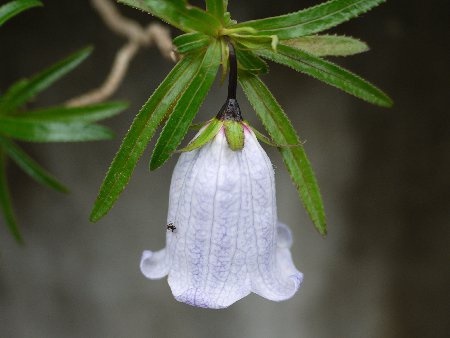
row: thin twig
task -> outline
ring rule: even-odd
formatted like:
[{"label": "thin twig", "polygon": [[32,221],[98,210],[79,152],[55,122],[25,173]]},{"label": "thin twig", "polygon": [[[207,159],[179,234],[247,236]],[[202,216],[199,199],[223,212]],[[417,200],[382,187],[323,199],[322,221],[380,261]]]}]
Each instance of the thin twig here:
[{"label": "thin twig", "polygon": [[174,56],[172,42],[169,29],[158,23],[151,23],[145,28],[136,22],[121,15],[113,3],[109,0],[91,0],[91,4],[98,12],[107,26],[117,34],[126,37],[128,41],[117,53],[110,72],[104,82],[100,87],[66,102],[66,106],[79,106],[97,103],[104,101],[110,97],[118,89],[126,74],[129,66],[132,60],[140,48],[155,45],[160,51],[163,56],[174,61]]}]

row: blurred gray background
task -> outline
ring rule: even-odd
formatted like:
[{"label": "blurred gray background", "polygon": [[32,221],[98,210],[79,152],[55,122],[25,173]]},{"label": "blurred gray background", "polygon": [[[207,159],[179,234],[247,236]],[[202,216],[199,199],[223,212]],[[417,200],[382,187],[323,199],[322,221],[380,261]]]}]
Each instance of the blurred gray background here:
[{"label": "blurred gray background", "polygon": [[[142,249],[160,249],[164,244],[168,189],[176,156],[162,169],[149,174],[147,167],[151,146],[140,162],[129,185],[110,214],[97,224],[89,224],[88,216],[100,183],[133,117],[173,65],[153,47],[140,52],[115,98],[130,101],[130,109],[106,123],[117,132],[117,138],[111,142],[23,145],[46,167],[71,187],[71,195],[64,196],[37,185],[12,165],[8,168],[15,207],[26,242],[24,247],[17,246],[0,219],[0,338],[107,337],[244,337],[248,338],[335,337],[448,337],[450,332],[450,119],[448,110],[450,85],[448,13],[450,2],[442,0],[429,2],[392,0],[360,18],[342,25],[332,31],[358,37],[368,42],[372,50],[368,53],[336,61],[378,85],[395,99],[395,107],[389,110],[372,106],[307,77],[276,65],[264,79],[283,106],[301,135],[320,184],[328,217],[329,234],[325,240],[315,231],[304,210],[276,149],[266,149],[276,168],[279,217],[292,227],[295,238],[293,253],[295,264],[306,276],[299,294],[289,301],[275,304],[252,294],[227,309],[218,311],[193,308],[175,301],[165,280],[149,281],[141,275],[138,265]],[[12,20],[0,29],[0,91],[20,77],[31,75],[84,45],[93,44],[96,51],[81,67],[38,98],[33,107],[57,104],[99,85],[108,73],[114,54],[125,41],[106,28],[87,0],[48,0],[44,8],[32,10]],[[285,13],[316,4],[317,0],[291,1],[230,0],[230,10],[238,21]],[[224,89],[216,82],[196,120],[205,120],[217,112],[224,99]],[[120,6],[123,13],[144,24],[154,19],[148,15]],[[258,125],[253,112],[240,91],[240,101],[246,117]]]}]

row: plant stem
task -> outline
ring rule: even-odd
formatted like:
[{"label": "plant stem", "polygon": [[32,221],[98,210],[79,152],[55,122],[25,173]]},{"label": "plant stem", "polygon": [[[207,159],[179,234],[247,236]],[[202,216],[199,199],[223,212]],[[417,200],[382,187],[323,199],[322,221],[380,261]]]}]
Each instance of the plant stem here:
[{"label": "plant stem", "polygon": [[230,63],[229,71],[228,94],[227,99],[217,115],[217,119],[222,120],[230,120],[238,122],[242,122],[243,120],[239,105],[236,98],[237,84],[237,61],[234,46],[228,41],[229,53],[229,65]]}]

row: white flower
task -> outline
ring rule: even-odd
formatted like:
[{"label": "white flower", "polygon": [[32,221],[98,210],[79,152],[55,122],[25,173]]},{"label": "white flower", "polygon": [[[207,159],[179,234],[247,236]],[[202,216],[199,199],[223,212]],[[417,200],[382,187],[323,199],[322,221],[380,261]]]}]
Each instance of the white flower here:
[{"label": "white flower", "polygon": [[282,301],[293,296],[301,284],[303,276],[294,266],[289,249],[292,242],[290,230],[287,226],[278,222],[277,215],[273,167],[268,157],[249,128],[245,126],[244,148],[235,152],[228,147],[223,126],[211,141],[202,147],[182,154],[179,159],[173,174],[170,191],[169,211],[167,223],[174,226],[167,231],[166,248],[156,252],[144,251],[140,265],[142,273],[149,279],[158,279],[168,275],[168,282],[175,298],[179,301],[195,306],[209,308],[225,308],[252,292],[273,301]]}]

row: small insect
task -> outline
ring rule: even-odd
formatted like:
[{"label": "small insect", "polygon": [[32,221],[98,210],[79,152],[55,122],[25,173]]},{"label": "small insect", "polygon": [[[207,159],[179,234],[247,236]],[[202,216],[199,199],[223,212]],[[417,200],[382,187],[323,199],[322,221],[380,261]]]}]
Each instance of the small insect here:
[{"label": "small insect", "polygon": [[174,224],[173,223],[169,223],[167,226],[167,230],[169,230],[173,232],[177,229],[176,228]]}]

